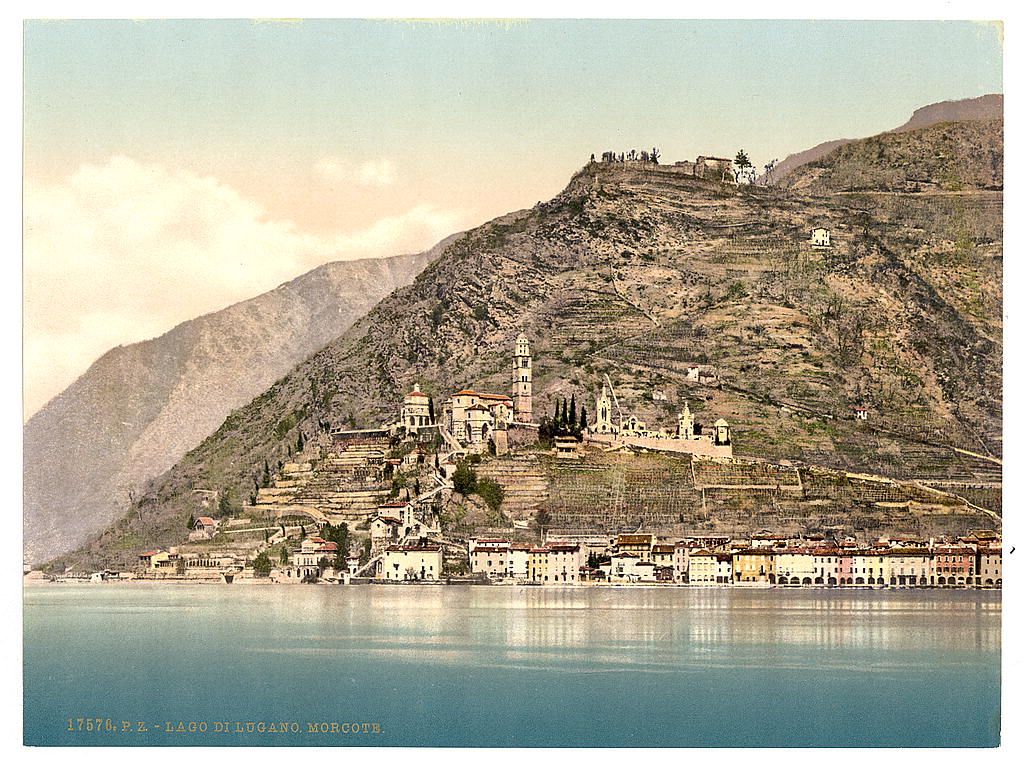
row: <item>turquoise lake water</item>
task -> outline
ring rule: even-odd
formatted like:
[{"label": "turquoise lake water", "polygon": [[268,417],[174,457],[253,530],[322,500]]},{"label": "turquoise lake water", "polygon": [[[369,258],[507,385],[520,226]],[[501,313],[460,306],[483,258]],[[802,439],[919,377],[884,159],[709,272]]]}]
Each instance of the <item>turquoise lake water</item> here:
[{"label": "turquoise lake water", "polygon": [[[25,744],[34,745],[718,746],[993,746],[999,743],[1001,600],[1000,592],[701,588],[606,588],[199,585],[32,585],[25,589]],[[308,731],[311,722],[329,730],[337,723],[338,732]],[[352,723],[371,730],[352,734]],[[287,731],[267,732],[270,723]]]}]

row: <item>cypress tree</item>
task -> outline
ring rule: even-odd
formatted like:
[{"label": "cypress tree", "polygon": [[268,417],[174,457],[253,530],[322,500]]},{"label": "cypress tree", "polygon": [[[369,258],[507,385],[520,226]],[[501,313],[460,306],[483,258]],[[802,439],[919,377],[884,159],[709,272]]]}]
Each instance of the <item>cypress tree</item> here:
[{"label": "cypress tree", "polygon": [[575,396],[574,393],[571,398],[569,411],[568,424],[570,428],[576,428],[577,424],[577,412]]}]

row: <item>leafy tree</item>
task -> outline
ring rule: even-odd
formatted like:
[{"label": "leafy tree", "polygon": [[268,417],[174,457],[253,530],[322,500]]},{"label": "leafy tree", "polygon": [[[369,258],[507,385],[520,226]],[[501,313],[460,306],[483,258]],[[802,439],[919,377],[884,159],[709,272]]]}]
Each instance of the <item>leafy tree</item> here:
[{"label": "leafy tree", "polygon": [[288,565],[290,558],[288,547],[286,545],[282,545],[280,551],[280,562],[282,566]]},{"label": "leafy tree", "polygon": [[487,453],[492,456],[496,455],[496,446],[493,438],[489,438],[487,442]]},{"label": "leafy tree", "polygon": [[253,562],[254,574],[259,577],[264,577],[268,576],[272,568],[272,564],[270,559],[266,552],[260,552],[254,560]]},{"label": "leafy tree", "polygon": [[597,553],[593,553],[593,552],[588,555],[587,564],[589,568],[596,569],[600,567],[600,557]]},{"label": "leafy tree", "polygon": [[231,499],[231,494],[226,490],[221,493],[219,500],[219,514],[224,518],[231,518],[237,511]]},{"label": "leafy tree", "polygon": [[740,149],[737,154],[734,160],[735,165],[740,169],[744,169],[751,166],[750,159],[743,149]]},{"label": "leafy tree", "polygon": [[[401,490],[407,486],[407,478],[403,472],[400,471],[393,475],[390,497],[394,497],[398,495]],[[392,466],[390,463],[388,466]]]},{"label": "leafy tree", "polygon": [[474,493],[477,487],[477,477],[476,472],[467,462],[459,462],[454,473],[452,475],[452,481],[453,487],[456,492],[464,495],[468,495]]},{"label": "leafy tree", "polygon": [[476,492],[492,510],[499,511],[504,498],[504,490],[500,483],[490,478],[481,478],[476,485]]}]

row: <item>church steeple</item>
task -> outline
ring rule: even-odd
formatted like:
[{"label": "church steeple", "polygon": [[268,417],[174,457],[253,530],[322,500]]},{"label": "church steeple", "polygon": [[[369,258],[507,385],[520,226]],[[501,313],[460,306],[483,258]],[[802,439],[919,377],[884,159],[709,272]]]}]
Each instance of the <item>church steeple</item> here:
[{"label": "church steeple", "polygon": [[532,407],[532,373],[531,352],[528,338],[524,333],[519,335],[516,341],[513,363],[513,386],[512,390],[515,421],[532,422],[533,418]]}]

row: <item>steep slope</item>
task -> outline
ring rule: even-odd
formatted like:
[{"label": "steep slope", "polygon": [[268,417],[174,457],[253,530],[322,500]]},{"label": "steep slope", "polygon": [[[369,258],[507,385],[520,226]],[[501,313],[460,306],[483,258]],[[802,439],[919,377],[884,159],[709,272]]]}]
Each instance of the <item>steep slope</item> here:
[{"label": "steep slope", "polygon": [[[990,94],[970,99],[945,101],[928,105],[915,110],[908,122],[890,131],[901,132],[924,127],[941,122],[995,119],[1003,117],[1003,94]],[[788,156],[776,165],[773,176],[773,181],[778,181],[800,166],[814,162],[840,147],[856,140],[852,139],[839,139],[821,143],[809,149]],[[763,178],[759,181],[763,184]]]},{"label": "steep slope", "polygon": [[975,98],[940,102],[917,109],[906,123],[892,130],[894,132],[902,132],[925,127],[942,122],[977,121],[1003,117],[1004,99],[1003,94],[989,94]]},{"label": "steep slope", "polygon": [[[396,415],[401,396],[415,380],[438,399],[455,388],[508,389],[510,346],[521,329],[534,342],[535,411],[549,413],[556,397],[574,394],[589,405],[604,372],[614,378],[619,401],[653,425],[670,424],[685,398],[704,420],[724,416],[735,428],[736,454],[804,462],[910,478],[944,477],[949,470],[947,444],[984,453],[998,451],[1001,414],[1001,335],[999,200],[975,212],[872,206],[838,197],[812,198],[788,191],[720,185],[649,164],[588,164],[555,199],[476,228],[455,241],[410,285],[393,292],[343,335],[308,359],[245,407],[232,413],[220,428],[152,485],[123,520],[67,561],[82,564],[110,561],[139,546],[175,543],[183,537],[191,489],[214,487],[245,498],[263,464],[286,460],[301,430],[307,438],[338,424],[373,426]],[[718,375],[717,385],[687,381],[686,364],[702,363]],[[809,230],[820,224],[834,229],[832,248],[816,249],[808,243]],[[852,421],[852,405],[869,406],[871,423]],[[921,267],[940,259],[947,268],[938,278]],[[669,395],[655,403],[654,389]]]},{"label": "steep slope", "polygon": [[1001,119],[934,124],[928,127],[895,133],[886,133],[849,143],[812,162],[800,167],[784,177],[779,184],[783,187],[817,194],[860,191],[913,192],[941,190],[1001,189],[1003,184],[1003,123]]},{"label": "steep slope", "polygon": [[442,250],[447,241],[420,255],[328,263],[257,297],[182,324],[156,339],[112,349],[94,363],[77,381],[32,417],[24,428],[24,496],[25,552],[33,560],[45,559],[78,545],[87,534],[107,525],[128,507],[148,478],[161,473],[220,425],[230,410],[246,403],[303,359],[339,335],[377,301],[397,287],[407,284]]}]

